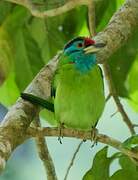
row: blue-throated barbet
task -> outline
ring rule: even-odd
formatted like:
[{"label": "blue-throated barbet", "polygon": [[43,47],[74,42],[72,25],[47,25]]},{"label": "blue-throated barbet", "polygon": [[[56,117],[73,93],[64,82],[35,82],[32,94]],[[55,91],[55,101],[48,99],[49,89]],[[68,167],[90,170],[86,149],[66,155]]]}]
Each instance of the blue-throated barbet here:
[{"label": "blue-throated barbet", "polygon": [[106,45],[102,43],[97,43],[93,40],[89,38],[81,37],[77,37],[69,42],[65,45],[63,53],[60,58],[56,72],[54,76],[52,85],[55,92],[54,95],[54,100],[53,105],[50,103],[42,99],[35,96],[23,93],[22,92],[21,97],[32,102],[32,103],[36,103],[47,108],[48,109],[54,111],[55,118],[59,125],[64,124],[65,127],[72,128],[80,130],[86,130],[84,131],[90,130],[95,127],[103,111],[105,104],[104,88],[103,81],[102,72],[100,68],[96,62],[96,52]]}]

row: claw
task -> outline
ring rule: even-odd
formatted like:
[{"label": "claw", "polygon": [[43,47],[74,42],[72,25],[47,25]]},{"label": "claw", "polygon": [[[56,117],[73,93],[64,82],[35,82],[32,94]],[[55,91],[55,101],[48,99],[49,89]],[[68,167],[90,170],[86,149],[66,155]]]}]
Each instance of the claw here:
[{"label": "claw", "polygon": [[59,134],[58,140],[60,144],[62,144],[61,137]]},{"label": "claw", "polygon": [[58,140],[60,143],[61,144],[62,144],[61,137],[63,138],[63,135],[62,130],[64,127],[64,123],[61,123],[59,126],[59,133]]},{"label": "claw", "polygon": [[98,129],[97,129],[94,127],[92,127],[91,134],[91,141],[93,141],[93,143],[91,147],[92,149],[96,144],[97,146],[97,139]]}]

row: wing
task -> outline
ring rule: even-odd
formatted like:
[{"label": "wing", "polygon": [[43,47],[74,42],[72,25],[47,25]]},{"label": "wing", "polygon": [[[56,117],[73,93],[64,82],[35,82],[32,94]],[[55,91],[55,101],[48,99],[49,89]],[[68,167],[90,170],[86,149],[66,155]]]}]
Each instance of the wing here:
[{"label": "wing", "polygon": [[103,73],[101,67],[98,65],[97,65],[100,71],[101,75],[102,79],[103,77]]},{"label": "wing", "polygon": [[54,75],[52,83],[51,92],[51,98],[55,98],[56,94],[56,89],[59,82],[59,75],[60,77],[59,67],[58,67]]},{"label": "wing", "polygon": [[[99,69],[102,79],[104,78],[102,70],[100,66],[98,65],[97,65]],[[103,90],[104,88],[104,80],[103,82]]]},{"label": "wing", "polygon": [[54,112],[54,103],[51,102],[54,100],[56,93],[56,88],[58,80],[59,70],[59,64],[55,73],[52,81],[51,94],[51,99],[48,101],[32,94],[25,93],[21,93],[21,97],[25,100],[27,100],[32,103],[43,107],[47,109],[52,112]]}]

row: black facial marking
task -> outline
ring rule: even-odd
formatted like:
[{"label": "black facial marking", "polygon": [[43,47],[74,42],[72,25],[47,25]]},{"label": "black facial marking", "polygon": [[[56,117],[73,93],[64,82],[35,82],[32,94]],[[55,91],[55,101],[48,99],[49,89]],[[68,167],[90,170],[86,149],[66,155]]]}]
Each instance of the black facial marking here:
[{"label": "black facial marking", "polygon": [[75,41],[84,40],[84,37],[78,37],[76,38],[75,38],[70,41],[65,45],[64,50],[70,47]]},{"label": "black facial marking", "polygon": [[80,51],[78,50],[74,50],[70,51],[70,53],[74,53]]}]

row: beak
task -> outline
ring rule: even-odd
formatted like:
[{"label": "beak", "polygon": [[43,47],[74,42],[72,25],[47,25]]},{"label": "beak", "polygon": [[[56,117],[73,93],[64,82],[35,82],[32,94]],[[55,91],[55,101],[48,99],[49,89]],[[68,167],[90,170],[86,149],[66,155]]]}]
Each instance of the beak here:
[{"label": "beak", "polygon": [[84,49],[85,54],[94,53],[98,52],[98,51],[106,45],[105,43],[98,43],[90,45]]}]

